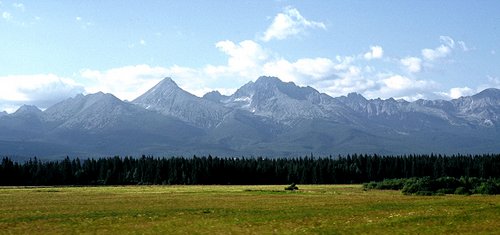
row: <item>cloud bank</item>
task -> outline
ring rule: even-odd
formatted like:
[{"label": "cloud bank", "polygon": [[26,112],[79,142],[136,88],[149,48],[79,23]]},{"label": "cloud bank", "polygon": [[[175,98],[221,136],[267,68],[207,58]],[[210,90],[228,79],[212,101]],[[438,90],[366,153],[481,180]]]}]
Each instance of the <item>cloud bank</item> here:
[{"label": "cloud bank", "polygon": [[84,87],[73,79],[59,77],[53,74],[41,74],[39,75],[17,75],[0,77],[0,110],[4,110],[10,113],[16,110],[20,105],[27,104],[35,105],[40,108],[44,109],[66,98],[85,92]]}]

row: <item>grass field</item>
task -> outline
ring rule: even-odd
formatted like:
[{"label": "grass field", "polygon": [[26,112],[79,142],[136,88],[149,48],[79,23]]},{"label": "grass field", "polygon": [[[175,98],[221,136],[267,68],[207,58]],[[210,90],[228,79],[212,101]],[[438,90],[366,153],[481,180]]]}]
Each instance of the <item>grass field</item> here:
[{"label": "grass field", "polygon": [[451,195],[441,196],[406,196],[397,191],[363,191],[361,185],[299,185],[300,190],[295,192],[285,192],[282,186],[138,186],[116,187],[68,187],[26,188],[12,187],[0,188],[0,234],[96,233],[101,234],[135,233],[146,234],[156,233],[169,234],[266,234],[274,233],[287,234],[317,233],[340,234],[348,233],[353,234],[367,233],[374,234],[414,233],[425,234],[461,233],[466,234],[500,234],[500,196],[484,196],[480,195],[466,196]]}]

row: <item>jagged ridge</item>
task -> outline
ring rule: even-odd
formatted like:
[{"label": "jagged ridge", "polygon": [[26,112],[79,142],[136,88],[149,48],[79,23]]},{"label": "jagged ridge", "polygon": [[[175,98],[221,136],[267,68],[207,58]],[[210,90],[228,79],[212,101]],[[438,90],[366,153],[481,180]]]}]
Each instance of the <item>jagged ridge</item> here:
[{"label": "jagged ridge", "polygon": [[[78,95],[54,105],[43,111],[33,106],[23,106],[13,114],[0,114],[0,141],[9,141],[9,148],[3,148],[4,154],[59,154],[66,155],[74,153],[87,155],[98,154],[115,154],[122,149],[124,154],[209,154],[240,155],[245,154],[286,155],[315,152],[326,154],[364,152],[385,154],[441,152],[445,153],[468,152],[500,152],[499,134],[500,90],[491,88],[474,95],[451,100],[418,100],[414,102],[391,99],[376,99],[368,100],[359,94],[353,93],[340,97],[333,98],[310,87],[300,87],[291,82],[286,83],[274,77],[261,77],[254,82],[247,83],[230,96],[224,96],[214,90],[201,98],[184,91],[170,78],[166,78],[131,103],[122,101],[111,94],[98,93],[87,95]],[[40,143],[50,149],[39,148],[40,144],[26,145],[27,142]],[[39,146],[30,150],[30,146]]]}]

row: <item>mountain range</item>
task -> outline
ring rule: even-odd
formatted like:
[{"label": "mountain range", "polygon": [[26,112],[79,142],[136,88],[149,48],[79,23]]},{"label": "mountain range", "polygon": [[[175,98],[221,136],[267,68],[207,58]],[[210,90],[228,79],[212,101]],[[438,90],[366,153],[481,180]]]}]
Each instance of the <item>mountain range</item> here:
[{"label": "mountain range", "polygon": [[254,82],[247,83],[230,96],[225,96],[216,91],[210,92],[200,98],[183,90],[170,78],[166,78],[142,95],[130,102],[120,100],[111,94],[99,93],[77,96],[60,102],[43,111],[36,107],[25,105],[12,114],[0,113],[0,154],[8,156],[54,158],[66,156],[79,157],[88,157],[116,155],[145,155],[175,156],[207,155],[232,156],[301,156],[312,153],[319,155],[332,155],[352,153],[401,154],[424,153],[498,153],[500,149],[500,90],[491,88],[474,95],[451,100],[419,100],[412,102],[392,99],[367,99],[356,93],[334,98],[311,87],[300,87],[291,82],[286,83],[275,77],[260,77]]}]

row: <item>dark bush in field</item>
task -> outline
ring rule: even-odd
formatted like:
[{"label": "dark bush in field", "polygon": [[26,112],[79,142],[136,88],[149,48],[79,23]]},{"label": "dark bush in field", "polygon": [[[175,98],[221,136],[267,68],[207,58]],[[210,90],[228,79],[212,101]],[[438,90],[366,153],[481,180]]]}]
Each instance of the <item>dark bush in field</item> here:
[{"label": "dark bush in field", "polygon": [[474,193],[481,194],[500,194],[500,180],[493,180],[491,179],[485,182],[482,182],[479,186],[474,189]]},{"label": "dark bush in field", "polygon": [[463,177],[459,179],[451,177],[443,177],[435,179],[428,177],[424,177],[420,178],[400,179],[385,180],[380,182],[371,182],[363,185],[365,189],[398,189],[397,187],[391,188],[390,185],[395,185],[400,186],[394,182],[400,182],[403,184],[402,193],[408,195],[433,195],[456,194],[462,195],[479,194],[500,194],[500,179],[484,179],[472,177]]},{"label": "dark bush in field", "polygon": [[403,194],[428,194],[428,192],[432,192],[432,185],[430,177],[425,177],[421,178],[414,178],[407,180],[402,190]]},{"label": "dark bush in field", "polygon": [[380,182],[375,182],[373,181],[369,183],[365,183],[364,186],[365,189],[372,189],[391,190],[401,190],[404,186],[404,185],[407,180],[408,179],[387,179]]},{"label": "dark bush in field", "polygon": [[454,194],[461,195],[469,195],[471,194],[470,190],[469,190],[464,187],[458,187],[454,192]]}]

